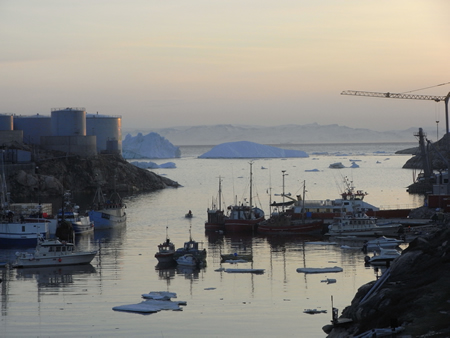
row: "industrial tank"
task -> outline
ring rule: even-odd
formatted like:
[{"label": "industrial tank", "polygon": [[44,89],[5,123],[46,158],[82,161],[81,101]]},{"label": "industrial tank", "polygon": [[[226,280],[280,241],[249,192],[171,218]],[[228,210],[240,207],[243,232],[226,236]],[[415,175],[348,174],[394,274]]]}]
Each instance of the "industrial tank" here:
[{"label": "industrial tank", "polygon": [[115,153],[122,154],[122,144],[121,121],[121,116],[101,115],[97,114],[86,114],[86,135],[95,135],[97,138],[97,150],[99,153],[104,152],[111,153],[111,152]]},{"label": "industrial tank", "polygon": [[53,108],[51,111],[51,136],[86,136],[86,112],[85,108]]},{"label": "industrial tank", "polygon": [[12,114],[0,114],[0,130],[3,131],[12,131],[13,129],[13,118]]},{"label": "industrial tank", "polygon": [[51,117],[43,115],[37,114],[28,116],[24,115],[14,115],[14,130],[23,130],[23,139],[25,143],[30,144],[41,145],[41,136],[51,136]]}]

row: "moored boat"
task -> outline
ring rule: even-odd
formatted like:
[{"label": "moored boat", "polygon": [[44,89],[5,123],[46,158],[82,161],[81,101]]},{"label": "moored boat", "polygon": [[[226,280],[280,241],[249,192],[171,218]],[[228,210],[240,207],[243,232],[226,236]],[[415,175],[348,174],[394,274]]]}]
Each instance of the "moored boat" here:
[{"label": "moored boat", "polygon": [[13,264],[13,268],[50,266],[69,265],[86,264],[90,263],[96,255],[98,251],[75,251],[75,244],[63,242],[57,239],[43,239],[39,238],[37,241],[37,245],[33,253],[27,252],[16,252],[17,259]]},{"label": "moored boat", "polygon": [[127,216],[125,210],[126,206],[123,202],[122,199],[118,193],[114,191],[110,198],[106,199],[100,187],[98,187],[93,201],[93,205],[88,212],[89,217],[92,222],[94,222],[96,229],[109,229],[126,223]]},{"label": "moored boat", "polygon": [[80,234],[89,233],[94,230],[94,222],[90,220],[89,215],[81,216],[79,212],[80,207],[71,201],[71,195],[70,191],[66,191],[64,194],[63,208],[58,210],[58,222],[60,223],[64,221],[67,221],[71,223],[73,230],[76,234]]},{"label": "moored boat", "polygon": [[194,267],[198,268],[204,265],[205,261],[198,258],[191,254],[186,254],[182,256],[181,256],[176,260],[177,264],[181,266]]},{"label": "moored boat", "polygon": [[207,220],[205,223],[205,230],[212,230],[216,231],[221,230],[225,230],[225,220],[227,217],[224,212],[222,208],[222,191],[221,184],[222,180],[219,176],[219,184],[218,201],[217,206],[213,200],[211,207],[207,209]]},{"label": "moored boat", "polygon": [[155,257],[158,261],[158,263],[164,264],[175,263],[174,256],[176,249],[175,250],[175,245],[172,243],[167,235],[167,227],[166,230],[166,241],[158,245],[158,252],[156,252]]},{"label": "moored boat", "polygon": [[380,247],[379,252],[374,252],[374,254],[372,257],[368,256],[365,257],[365,262],[374,265],[387,265],[392,261],[401,255],[401,253],[395,249],[387,249],[381,248]]},{"label": "moored boat", "polygon": [[173,256],[173,259],[176,260],[182,256],[188,254],[190,254],[194,256],[197,260],[202,261],[202,262],[207,260],[206,259],[207,254],[206,249],[203,248],[203,243],[193,240],[191,234],[191,229],[190,232],[190,236],[189,241],[185,242],[183,247],[176,250]]},{"label": "moored boat", "polygon": [[377,219],[369,216],[362,212],[356,212],[350,215],[343,213],[339,216],[334,218],[332,223],[328,227],[325,235],[334,236],[383,236],[398,236],[402,229],[402,224],[397,224],[377,225]]}]

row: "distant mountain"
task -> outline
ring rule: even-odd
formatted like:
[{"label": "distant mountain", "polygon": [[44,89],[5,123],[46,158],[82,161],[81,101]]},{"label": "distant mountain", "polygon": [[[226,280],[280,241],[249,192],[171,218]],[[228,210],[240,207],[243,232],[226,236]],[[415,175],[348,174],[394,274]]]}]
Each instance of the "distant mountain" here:
[{"label": "distant mountain", "polygon": [[[371,143],[394,142],[416,142],[415,133],[417,133],[419,128],[411,128],[404,130],[396,130],[380,132],[368,129],[356,128],[352,128],[335,124],[329,125],[321,125],[314,123],[305,125],[297,125],[293,124],[268,127],[264,126],[230,125],[232,124],[222,125],[185,126],[157,129],[149,129],[133,130],[124,128],[123,134],[129,133],[135,135],[140,132],[142,133],[155,132],[168,140],[173,144],[178,146],[183,145],[218,145],[226,142],[249,141],[267,145],[292,144],[348,143]],[[429,127],[430,135],[434,135],[436,131]]]}]

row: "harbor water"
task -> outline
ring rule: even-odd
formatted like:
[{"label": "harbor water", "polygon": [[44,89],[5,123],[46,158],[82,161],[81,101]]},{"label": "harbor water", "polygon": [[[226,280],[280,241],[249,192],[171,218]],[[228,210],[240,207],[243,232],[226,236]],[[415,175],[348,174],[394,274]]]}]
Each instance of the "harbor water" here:
[{"label": "harbor water", "polygon": [[[220,177],[222,184],[224,202],[228,205],[249,200],[250,159],[200,159],[196,158],[212,147],[181,147],[182,158],[166,160],[151,160],[159,164],[174,161],[176,169],[154,169],[156,173],[177,181],[183,187],[171,188],[147,194],[126,197],[128,224],[116,229],[99,231],[77,238],[78,250],[100,250],[91,265],[83,266],[22,269],[1,268],[1,313],[0,336],[5,337],[202,337],[326,337],[321,327],[330,323],[332,302],[341,312],[350,302],[360,286],[375,279],[380,272],[364,265],[364,253],[357,249],[342,249],[340,245],[355,246],[363,244],[331,241],[325,237],[297,236],[275,236],[205,233],[206,210],[217,196]],[[306,199],[338,199],[346,176],[357,189],[367,191],[366,201],[376,206],[403,208],[423,205],[423,197],[409,194],[405,188],[413,182],[414,171],[402,168],[410,155],[395,155],[395,151],[416,146],[411,144],[285,145],[279,147],[306,151],[309,158],[263,159],[252,160],[253,184],[253,201],[268,214],[270,201],[281,201],[283,188],[282,170],[286,172],[284,190],[294,196],[303,193],[303,181],[306,185]],[[207,266],[199,270],[177,267],[160,270],[154,257],[158,244],[165,240],[166,232],[178,248],[190,237],[203,243],[207,251]],[[148,315],[114,311],[112,307],[142,302],[141,294],[151,291],[169,291],[177,294],[177,300],[187,302],[182,311],[162,311]],[[253,253],[253,262],[234,265],[221,262],[220,253]],[[295,270],[301,267],[325,267],[342,266],[343,272],[322,274],[302,274]],[[215,270],[230,267],[265,269],[263,274],[231,273]],[[17,249],[1,248],[0,261],[13,262]],[[327,313],[311,314],[303,313],[305,309],[327,310]],[[329,164],[340,162],[347,168],[330,170]],[[193,218],[184,218],[189,209],[193,212]],[[336,279],[336,283],[326,283],[327,278]],[[349,168],[354,162],[359,167]]]}]

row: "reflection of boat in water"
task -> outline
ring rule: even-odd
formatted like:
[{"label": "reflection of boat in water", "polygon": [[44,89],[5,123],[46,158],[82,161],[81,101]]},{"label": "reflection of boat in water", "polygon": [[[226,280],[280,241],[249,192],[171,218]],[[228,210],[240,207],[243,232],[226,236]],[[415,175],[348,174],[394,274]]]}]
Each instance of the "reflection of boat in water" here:
[{"label": "reflection of boat in water", "polygon": [[17,274],[17,278],[22,279],[36,279],[39,285],[43,287],[60,287],[69,284],[73,284],[74,282],[73,276],[92,274],[96,274],[96,269],[90,264],[86,264],[82,265],[65,266],[49,267],[42,267],[36,268],[18,269],[16,270]]},{"label": "reflection of boat in water", "polygon": [[79,251],[80,252],[75,251],[75,245],[71,243],[62,242],[57,239],[38,239],[36,248],[34,252],[16,252],[17,259],[13,264],[14,268],[31,267],[51,266],[85,264],[89,264],[97,254],[97,251],[85,251],[87,252]]},{"label": "reflection of boat in water", "polygon": [[123,202],[119,194],[115,190],[108,200],[106,199],[100,187],[98,187],[94,198],[92,207],[88,214],[91,221],[94,222],[96,229],[106,229],[113,228],[119,225],[122,225],[126,223],[127,216],[125,210],[126,206]]}]

